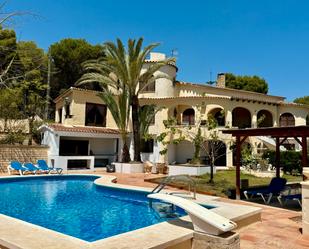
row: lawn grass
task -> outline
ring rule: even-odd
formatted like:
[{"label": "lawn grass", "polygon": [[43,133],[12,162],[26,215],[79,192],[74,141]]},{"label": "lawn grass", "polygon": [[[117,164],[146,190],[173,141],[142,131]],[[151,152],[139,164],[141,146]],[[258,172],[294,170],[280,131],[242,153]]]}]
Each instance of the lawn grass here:
[{"label": "lawn grass", "polygon": [[[191,177],[195,180],[197,192],[201,192],[218,196],[228,196],[228,189],[235,189],[235,180],[236,176],[235,174],[235,170],[222,170],[217,172],[214,176],[214,183],[209,183],[210,175],[206,174],[196,177]],[[241,179],[249,179],[249,187],[259,186],[264,185],[268,185],[272,179],[269,177],[257,177],[253,175],[241,173]],[[283,178],[286,178],[288,182],[298,182],[302,181],[302,176],[283,175]],[[182,181],[174,180],[170,185],[172,186],[185,188],[188,184]],[[154,181],[159,183],[163,179],[154,179]]]}]

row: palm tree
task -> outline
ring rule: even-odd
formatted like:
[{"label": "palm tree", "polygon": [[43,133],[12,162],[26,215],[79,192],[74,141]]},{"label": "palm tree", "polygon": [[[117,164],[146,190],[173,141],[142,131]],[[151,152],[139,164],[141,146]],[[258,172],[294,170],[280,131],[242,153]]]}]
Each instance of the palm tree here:
[{"label": "palm tree", "polygon": [[143,39],[141,38],[136,41],[136,40],[129,39],[127,45],[127,50],[119,38],[116,43],[108,42],[104,44],[105,51],[105,55],[104,59],[89,62],[85,69],[91,70],[95,69],[95,72],[89,72],[83,75],[80,82],[98,82],[107,88],[111,87],[117,90],[122,89],[122,91],[127,91],[130,100],[129,104],[131,107],[134,147],[134,161],[141,161],[140,152],[140,138],[139,109],[140,109],[138,96],[140,92],[147,87],[150,83],[159,78],[165,77],[167,76],[160,75],[154,76],[155,73],[163,66],[175,60],[171,58],[156,62],[151,63],[147,68],[143,67],[146,59],[152,50],[158,46],[158,43],[151,44],[142,49]]},{"label": "palm tree", "polygon": [[142,106],[139,110],[139,119],[140,131],[141,139],[143,139],[147,138],[148,134],[148,130],[150,125],[152,124],[156,114],[157,113],[163,109],[162,107],[157,107],[156,105],[152,104],[150,105],[146,105]]},{"label": "palm tree", "polygon": [[119,129],[123,143],[121,162],[129,162],[130,160],[129,150],[127,144],[127,133],[129,121],[129,116],[130,108],[129,110],[128,100],[129,102],[128,94],[126,91],[122,91],[121,93],[116,96],[113,92],[109,90],[105,90],[104,92],[98,94],[98,95],[104,102],[111,113],[116,124]]}]

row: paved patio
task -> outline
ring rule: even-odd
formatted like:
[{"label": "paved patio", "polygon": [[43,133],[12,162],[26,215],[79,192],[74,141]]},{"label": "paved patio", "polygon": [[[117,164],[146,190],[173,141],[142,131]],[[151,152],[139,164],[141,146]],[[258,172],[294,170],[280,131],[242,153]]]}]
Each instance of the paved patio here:
[{"label": "paved patio", "polygon": [[[239,204],[256,206],[262,208],[262,221],[250,225],[239,230],[241,242],[241,249],[272,249],[276,248],[285,249],[300,249],[309,248],[309,236],[302,235],[301,230],[301,212],[292,211],[280,208],[266,206],[266,205],[257,204],[250,202],[232,200],[221,197],[220,201],[227,202],[231,202]],[[147,178],[158,177],[158,175],[137,174],[123,174],[111,173],[117,177],[117,183],[146,187],[153,187],[157,185],[155,184],[143,181]]]}]

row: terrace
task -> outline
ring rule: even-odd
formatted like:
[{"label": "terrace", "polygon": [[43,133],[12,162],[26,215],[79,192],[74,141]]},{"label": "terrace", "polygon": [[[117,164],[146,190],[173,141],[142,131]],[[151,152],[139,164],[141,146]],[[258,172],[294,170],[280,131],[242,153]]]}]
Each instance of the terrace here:
[{"label": "terrace", "polygon": [[[210,198],[206,198],[208,204],[214,203],[218,203],[229,208],[225,210],[221,208],[220,214],[232,215],[231,208],[229,205],[236,205],[239,209],[242,205],[248,209],[248,206],[261,209],[261,219],[253,218],[253,220],[248,220],[235,231],[239,233],[240,237],[240,248],[294,248],[298,249],[307,248],[309,241],[309,236],[302,235],[301,228],[301,212],[288,210],[239,200],[233,200],[220,197]],[[143,232],[139,232],[138,239],[135,239],[137,234],[132,232],[128,233],[105,240],[101,240],[91,244],[78,240],[72,238],[68,239],[60,234],[44,230],[40,231],[47,236],[37,237],[34,244],[30,232],[24,241],[20,236],[17,243],[22,243],[21,248],[40,248],[40,245],[47,245],[51,246],[57,243],[58,247],[61,243],[62,248],[100,248],[101,245],[105,248],[151,248],[154,246],[157,248],[181,248],[174,245],[187,247],[191,242],[192,234],[192,228],[185,220],[177,222],[165,223],[160,227],[146,228]],[[154,188],[157,184],[149,181],[150,179],[159,177],[158,175],[139,173],[131,174],[127,174],[97,172],[94,174],[103,176],[97,184],[110,185],[115,186],[115,181],[120,188],[139,190],[148,190]],[[12,237],[8,230],[13,229],[18,232],[22,232],[26,227],[29,231],[34,231],[31,226],[25,226],[21,223],[14,223],[16,221],[1,217],[0,233],[2,234],[2,240],[10,243],[1,245],[7,245],[9,249],[11,243],[16,243],[16,237]],[[167,191],[174,191],[178,188],[172,187],[167,187]],[[143,247],[138,246],[143,245]]]}]

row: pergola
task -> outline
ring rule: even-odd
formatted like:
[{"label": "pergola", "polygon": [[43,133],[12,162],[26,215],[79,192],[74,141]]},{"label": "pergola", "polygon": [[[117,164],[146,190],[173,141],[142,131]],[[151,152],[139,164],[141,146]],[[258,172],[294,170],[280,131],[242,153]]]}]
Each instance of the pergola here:
[{"label": "pergola", "polygon": [[240,200],[240,177],[241,155],[241,145],[248,137],[253,136],[269,136],[274,138],[276,143],[276,157],[275,161],[276,173],[276,177],[280,177],[280,146],[289,138],[294,138],[302,147],[302,167],[308,166],[307,145],[307,139],[309,136],[309,126],[295,126],[291,127],[282,127],[260,128],[236,129],[222,130],[222,133],[229,134],[236,138],[236,184],[236,198]]}]

